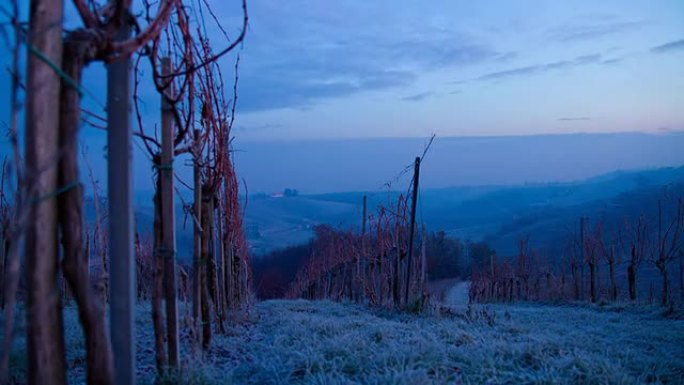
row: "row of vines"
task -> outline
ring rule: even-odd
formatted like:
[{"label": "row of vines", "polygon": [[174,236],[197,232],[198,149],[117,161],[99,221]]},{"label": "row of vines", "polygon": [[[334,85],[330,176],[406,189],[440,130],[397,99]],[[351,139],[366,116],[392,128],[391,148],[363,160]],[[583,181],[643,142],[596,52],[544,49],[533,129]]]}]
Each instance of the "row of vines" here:
[{"label": "row of vines", "polygon": [[[544,301],[569,300],[609,301],[628,300],[634,302],[647,298],[649,302],[656,300],[663,306],[670,306],[677,300],[684,303],[684,205],[681,198],[669,196],[657,202],[656,213],[652,218],[641,215],[610,227],[606,223],[597,222],[592,226],[587,218],[580,218],[579,233],[570,237],[565,248],[566,252],[560,258],[530,246],[527,238],[518,240],[518,253],[512,258],[498,258],[492,254],[490,260],[474,265],[470,289],[470,302]],[[673,292],[673,274],[679,267],[679,294]],[[648,268],[651,275],[640,284],[641,272]],[[654,275],[659,275],[660,288],[654,287]]]},{"label": "row of vines", "polygon": [[[338,301],[347,300],[379,306],[416,311],[424,307],[427,299],[426,280],[426,258],[424,246],[421,253],[416,251],[415,214],[420,161],[418,157],[415,163],[412,185],[407,195],[399,195],[394,204],[390,206],[379,205],[375,214],[367,214],[365,196],[363,203],[363,213],[361,231],[347,230],[337,230],[327,226],[320,226],[315,229],[315,240],[307,263],[299,270],[286,295],[291,298],[326,299]],[[413,195],[410,201],[405,197],[409,194]]]},{"label": "row of vines", "polygon": [[[192,330],[202,331],[190,343],[208,349],[213,332],[225,332],[227,323],[250,305],[250,268],[239,197],[239,183],[234,169],[231,148],[231,133],[236,113],[239,54],[234,56],[232,81],[226,82],[219,59],[241,45],[248,28],[247,2],[241,0],[242,15],[237,36],[229,36],[205,1],[170,0],[133,2],[121,0],[72,0],[81,24],[75,29],[64,29],[64,1],[30,0],[28,22],[21,20],[20,1],[14,0],[1,10],[8,19],[1,27],[12,37],[11,88],[12,115],[7,131],[13,155],[4,160],[0,182],[0,306],[4,311],[4,336],[0,354],[0,384],[12,381],[9,359],[13,338],[16,301],[25,302],[28,384],[67,384],[62,310],[66,301],[77,306],[85,340],[85,358],[88,384],[135,384],[135,301],[151,301],[157,369],[160,378],[180,372],[179,297],[192,305]],[[154,219],[152,228],[134,230],[131,175],[132,139],[147,153],[154,171]],[[107,130],[107,194],[102,194],[91,169],[88,183],[81,180],[78,138],[80,128]],[[179,199],[195,232],[192,265],[180,267],[177,261],[175,207]],[[101,91],[88,89],[83,79],[85,68],[93,63],[105,64],[107,105],[101,112],[86,110],[83,101]],[[89,201],[84,199],[85,185],[92,185],[94,224],[85,221]],[[151,119],[149,112],[150,89],[156,90],[161,112]],[[207,30],[222,31],[221,50],[213,51]],[[194,170],[193,181],[183,181],[176,171],[184,162]],[[193,192],[193,203],[184,202],[181,189]],[[203,14],[212,15],[214,26],[204,20]],[[26,118],[24,127],[19,122],[21,114]]]}]

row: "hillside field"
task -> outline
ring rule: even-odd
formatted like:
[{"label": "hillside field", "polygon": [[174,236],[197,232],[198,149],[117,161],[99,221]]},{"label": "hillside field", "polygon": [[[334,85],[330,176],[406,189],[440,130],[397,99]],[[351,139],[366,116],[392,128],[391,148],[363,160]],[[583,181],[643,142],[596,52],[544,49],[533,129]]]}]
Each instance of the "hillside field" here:
[{"label": "hillside field", "polygon": [[[238,326],[231,327],[226,335],[216,335],[210,350],[201,363],[188,352],[188,328],[182,328],[184,368],[182,383],[212,384],[512,384],[684,384],[684,321],[679,313],[664,315],[662,309],[653,307],[566,305],[481,305],[466,307],[433,309],[429,314],[408,315],[351,304],[280,300],[257,303]],[[152,384],[155,371],[151,317],[148,306],[140,305],[138,313],[138,383]],[[67,307],[65,320],[70,384],[84,384],[84,345],[74,308]],[[10,365],[16,383],[23,383],[25,375],[24,329],[20,318]]]}]

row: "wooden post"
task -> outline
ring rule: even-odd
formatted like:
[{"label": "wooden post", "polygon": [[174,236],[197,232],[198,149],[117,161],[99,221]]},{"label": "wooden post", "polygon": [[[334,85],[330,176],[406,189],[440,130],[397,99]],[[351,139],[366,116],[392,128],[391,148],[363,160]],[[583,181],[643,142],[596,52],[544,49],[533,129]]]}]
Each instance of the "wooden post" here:
[{"label": "wooden post", "polygon": [[29,384],[66,384],[64,341],[63,337],[61,303],[58,288],[57,211],[56,199],[58,187],[57,163],[59,154],[58,143],[58,131],[60,100],[60,77],[45,61],[60,66],[62,61],[62,1],[32,0],[30,6],[28,45],[43,55],[43,59],[34,54],[27,54],[27,69],[25,129],[25,163],[30,206],[26,229],[25,250],[27,294],[26,328],[27,346],[27,375]]},{"label": "wooden post", "polygon": [[209,247],[210,237],[209,233],[211,228],[212,214],[211,202],[212,198],[208,189],[202,187],[202,207],[201,212],[202,216],[201,223],[202,228],[201,237],[201,281],[202,285],[201,292],[201,309],[202,331],[202,345],[205,350],[209,348],[211,341],[212,332],[210,314],[210,306],[211,300],[209,287],[210,273],[209,264],[212,262]]},{"label": "wooden post", "polygon": [[684,304],[684,252],[680,250],[679,255],[679,263],[680,261],[679,271],[680,301],[680,305]]},{"label": "wooden post", "polygon": [[[131,164],[132,135],[130,125],[131,97],[130,89],[131,83],[131,72],[130,57],[124,56],[107,65],[107,103],[108,109],[107,138],[109,222],[109,249],[111,257],[110,270],[110,334],[112,342],[115,372],[115,383],[121,385],[135,385],[135,332],[134,324],[135,308],[135,268],[133,248],[133,221]],[[124,21],[115,38],[118,41],[126,40],[130,35],[130,24]],[[125,20],[125,11],[117,10],[121,20]]]},{"label": "wooden post", "polygon": [[427,247],[427,230],[425,224],[422,227],[422,240],[421,249],[420,272],[420,276],[419,287],[422,291],[425,286],[427,282],[427,263],[426,261],[427,255],[426,251]]},{"label": "wooden post", "polygon": [[217,241],[214,242],[217,248],[217,286],[217,313],[219,316],[219,328],[222,334],[225,332],[224,327],[224,323],[226,318],[227,306],[225,276],[226,263],[224,241],[223,243],[224,231],[224,219],[226,216],[226,212],[222,199],[218,199],[217,202],[218,217],[217,221]]},{"label": "wooden post", "polygon": [[583,265],[585,262],[585,223],[586,217],[580,217],[580,259],[579,263],[580,271],[580,277],[581,277],[580,281],[581,285],[580,290],[580,300],[584,300],[584,289],[585,285],[584,278],[584,272]]},{"label": "wooden post", "polygon": [[[173,82],[171,82],[165,91],[166,95],[162,95],[162,127],[161,160],[159,170],[161,190],[162,238],[163,255],[165,259],[164,266],[167,332],[168,354],[168,363],[171,368],[179,368],[179,338],[177,300],[177,273],[175,255],[176,249],[174,193],[173,184],[173,149],[174,145],[173,114],[173,107],[166,98],[173,98]],[[161,61],[163,75],[169,75],[171,71],[171,61],[169,57],[163,57]]]},{"label": "wooden post", "polygon": [[[0,310],[5,310],[5,273],[6,259],[9,241],[5,239],[5,235],[8,230],[3,226],[0,230]],[[0,183],[4,183],[4,180],[0,180]],[[4,187],[0,186],[0,189]]]},{"label": "wooden post", "polygon": [[202,288],[201,281],[201,265],[202,251],[201,247],[202,235],[202,229],[201,225],[202,217],[202,196],[200,163],[200,146],[199,141],[200,131],[196,128],[193,133],[194,146],[193,173],[193,183],[194,193],[193,212],[195,221],[193,235],[193,243],[194,247],[193,258],[193,294],[192,313],[195,324],[195,326],[199,326],[201,307],[201,292]]},{"label": "wooden post", "polygon": [[367,197],[364,193],[363,200],[362,219],[362,229],[361,233],[363,238],[365,235],[366,230],[367,212]]},{"label": "wooden post", "polygon": [[157,169],[157,174],[155,180],[154,209],[153,242],[154,253],[153,288],[151,302],[151,306],[153,323],[155,346],[155,361],[158,375],[162,376],[167,365],[164,337],[165,333],[164,316],[162,309],[162,302],[164,295],[164,259],[162,251],[162,219],[161,198],[160,194],[161,190],[161,181],[159,173],[159,169],[161,160],[159,154],[155,154],[154,159],[154,164]]},{"label": "wooden post", "polygon": [[409,301],[409,295],[411,275],[411,266],[413,254],[413,244],[415,229],[415,222],[416,210],[418,187],[419,185],[420,157],[416,157],[415,159],[413,183],[412,198],[411,214],[409,232],[408,253],[405,294],[405,303],[408,307]]},{"label": "wooden post", "polygon": [[356,265],[355,280],[352,280],[355,294],[355,300],[358,302],[363,297],[365,281],[365,275],[361,260],[366,257],[365,252],[366,252],[365,247],[366,219],[367,221],[367,197],[364,193],[363,199],[361,237],[361,249],[357,258]]}]

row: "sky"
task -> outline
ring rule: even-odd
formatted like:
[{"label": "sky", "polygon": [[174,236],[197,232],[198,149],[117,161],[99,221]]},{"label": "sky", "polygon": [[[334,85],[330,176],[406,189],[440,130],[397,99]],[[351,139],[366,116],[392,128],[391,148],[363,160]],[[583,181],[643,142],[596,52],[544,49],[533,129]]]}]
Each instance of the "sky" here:
[{"label": "sky", "polygon": [[266,0],[250,2],[250,30],[242,55],[237,136],[252,139],[296,139],[394,137],[463,136],[549,134],[575,132],[604,132],[684,130],[684,1],[664,1],[429,1],[334,1],[296,0],[287,2]]},{"label": "sky", "polygon": [[[680,1],[476,1],[437,0],[425,2],[405,0],[384,1],[248,0],[250,22],[246,40],[237,52],[240,56],[237,114],[234,128],[236,165],[254,191],[268,191],[288,187],[316,192],[372,188],[392,177],[390,168],[398,171],[422,150],[422,143],[433,133],[437,135],[435,150],[452,156],[440,163],[445,170],[462,161],[450,148],[450,137],[505,137],[583,133],[589,134],[635,132],[659,135],[684,131],[684,2]],[[500,155],[496,145],[469,149],[480,157],[469,158],[467,166],[474,178],[439,171],[433,186],[566,180],[617,169],[676,165],[684,163],[663,141],[654,140],[647,151],[640,148],[640,140],[626,140],[612,147],[636,155],[625,161],[618,155],[601,156],[593,136],[581,136],[573,148],[595,160],[593,166],[580,169],[548,167],[558,152],[541,152],[530,162],[507,173],[495,173],[486,164],[505,165],[515,155]],[[86,70],[84,108],[105,116],[105,70],[95,63]],[[104,175],[105,132],[85,125],[80,136],[96,175]],[[242,17],[238,0],[206,0],[231,37],[237,35]],[[149,161],[138,145],[134,150],[135,182],[138,189],[148,188],[152,179]],[[141,107],[147,127],[154,126],[159,119],[158,96],[152,88],[142,90]],[[417,138],[406,150],[406,162],[391,149],[391,138]],[[226,78],[234,76],[235,54],[222,58],[220,64]],[[0,122],[8,119],[8,92],[0,92]],[[215,51],[227,43],[217,28],[209,27]],[[66,24],[70,29],[79,25],[75,12],[67,0]],[[334,174],[347,183],[333,182],[315,175]],[[1,71],[0,87],[8,90],[9,74]],[[356,160],[355,166],[343,168],[345,154]],[[571,157],[560,140],[553,143],[559,151]],[[0,66],[7,67],[9,55],[0,55]],[[9,152],[5,142],[0,142],[0,152]],[[307,173],[297,170],[306,159]],[[364,152],[360,143],[374,143]],[[8,47],[3,39],[0,46],[6,54]],[[28,2],[20,2],[25,16]]]}]

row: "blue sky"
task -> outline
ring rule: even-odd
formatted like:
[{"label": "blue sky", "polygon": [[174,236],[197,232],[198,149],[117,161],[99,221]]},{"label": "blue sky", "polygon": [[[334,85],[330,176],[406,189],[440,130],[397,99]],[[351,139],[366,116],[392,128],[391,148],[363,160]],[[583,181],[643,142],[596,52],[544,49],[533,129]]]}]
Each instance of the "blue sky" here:
[{"label": "blue sky", "polygon": [[[260,140],[392,137],[426,137],[435,132],[438,136],[515,135],[564,133],[684,130],[684,3],[680,0],[638,1],[468,1],[440,0],[421,2],[406,0],[383,1],[249,0],[250,28],[241,55],[238,112],[235,134],[238,138]],[[87,108],[100,113],[104,106],[104,72],[101,66],[91,65],[85,75],[85,86],[94,92],[83,101]],[[240,1],[209,1],[223,26],[233,35],[240,26]],[[158,119],[157,96],[150,86],[143,94],[143,109],[150,126]],[[233,76],[234,55],[220,61],[226,77]],[[73,8],[68,4],[65,18],[69,27],[78,25]],[[217,49],[225,44],[215,27],[211,37]],[[0,112],[7,117],[6,93],[2,94]],[[0,84],[8,85],[7,71],[1,71]],[[8,55],[1,56],[0,64],[6,68]]]},{"label": "blue sky", "polygon": [[[435,1],[419,2],[406,0],[382,1],[249,0],[250,28],[241,50],[238,113],[234,130],[237,168],[257,192],[289,187],[315,191],[373,188],[387,180],[391,167],[375,167],[381,154],[369,154],[343,173],[337,158],[353,148],[328,154],[318,150],[316,159],[295,155],[306,146],[257,145],[262,142],[411,137],[421,138],[415,146],[416,155],[422,148],[421,142],[435,132],[441,138],[452,136],[510,136],[543,134],[641,132],[658,134],[684,130],[684,1]],[[478,161],[469,165],[473,178],[447,174],[435,186],[474,183],[508,183],[579,178],[616,169],[683,164],[674,147],[659,154],[657,141],[645,152],[634,151],[638,141],[627,141],[614,147],[637,155],[627,161],[602,161],[597,146],[575,144],[588,150],[595,164],[585,170],[541,168],[552,155],[541,156],[513,174],[483,180],[477,163],[506,161],[483,147]],[[88,110],[104,115],[105,85],[103,66],[94,63],[85,71],[84,86],[89,91],[83,102]],[[105,132],[85,126],[81,135],[96,175],[104,175]],[[223,25],[233,37],[241,24],[239,0],[208,0]],[[141,104],[147,127],[151,127],[159,120],[158,96],[152,88],[142,90]],[[146,189],[151,181],[151,168],[144,152],[134,149],[136,188]],[[346,180],[363,173],[369,182],[317,185],[318,176],[338,172]],[[225,78],[232,79],[235,54],[220,59]],[[0,93],[0,122],[8,119],[7,91]],[[296,169],[301,162],[313,162],[306,179],[297,178]],[[68,28],[79,25],[73,9],[67,5],[66,20]],[[215,27],[210,33],[217,50],[226,43]],[[4,69],[0,74],[0,86],[6,90],[10,78]],[[406,162],[388,155],[400,170],[415,154],[409,154]],[[279,171],[274,171],[273,162],[262,165],[261,159],[277,159]],[[0,55],[0,67],[7,67],[9,55]],[[0,140],[0,152],[7,152],[5,139]],[[8,52],[4,40],[0,42],[3,52]],[[290,170],[293,179],[282,178]]]},{"label": "blue sky", "polygon": [[684,3],[680,1],[427,1],[287,1],[264,0],[250,2],[251,27],[243,52],[240,85],[238,136],[257,139],[277,139],[424,136],[434,132],[440,136],[483,135],[519,135],[542,133],[684,130]]}]

